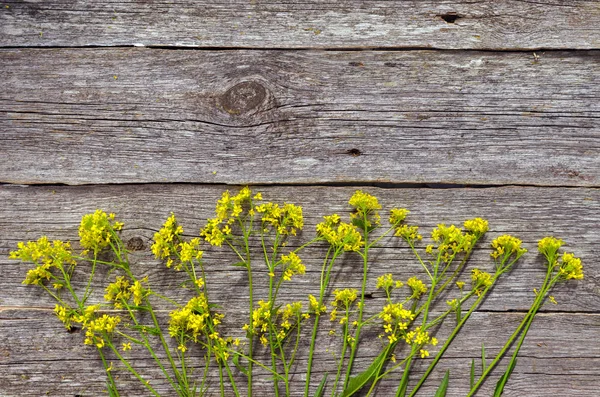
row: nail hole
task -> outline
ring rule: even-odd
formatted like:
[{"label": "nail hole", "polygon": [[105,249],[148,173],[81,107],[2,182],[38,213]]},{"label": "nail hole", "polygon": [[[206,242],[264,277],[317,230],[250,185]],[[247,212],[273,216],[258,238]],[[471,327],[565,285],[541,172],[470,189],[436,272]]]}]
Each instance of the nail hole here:
[{"label": "nail hole", "polygon": [[347,153],[354,157],[357,157],[361,155],[362,153],[361,151],[355,148],[348,150]]},{"label": "nail hole", "polygon": [[358,62],[352,61],[353,62],[349,62],[350,67],[351,66],[358,67],[364,67],[364,64],[362,62]]},{"label": "nail hole", "polygon": [[450,13],[448,14],[440,15],[440,18],[444,20],[447,23],[452,24],[462,16],[452,13]]}]

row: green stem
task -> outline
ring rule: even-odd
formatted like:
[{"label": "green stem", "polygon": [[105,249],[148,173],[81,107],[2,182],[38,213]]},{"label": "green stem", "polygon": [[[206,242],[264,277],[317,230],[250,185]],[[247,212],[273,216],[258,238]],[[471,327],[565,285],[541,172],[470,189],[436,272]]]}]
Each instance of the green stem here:
[{"label": "green stem", "polygon": [[345,315],[347,320],[344,326],[343,340],[343,344],[340,359],[338,363],[338,367],[335,380],[332,389],[332,397],[334,397],[341,374],[342,366],[344,362],[345,355],[347,348],[348,329],[349,313],[349,306],[346,306],[346,311]]},{"label": "green stem", "polygon": [[[526,324],[530,323],[538,309],[540,304],[543,300],[543,296],[542,291],[540,291],[530,309],[525,317],[497,355],[482,374],[478,380],[467,395],[466,397],[471,397],[479,388],[490,372],[493,370],[500,360],[505,354],[521,331]],[[549,263],[547,273],[541,290],[548,291],[551,286],[551,283],[550,279],[552,271],[552,267]]]},{"label": "green stem", "polygon": [[409,397],[413,397],[422,385],[426,380],[437,364],[456,336],[469,318],[472,313],[479,305],[491,287],[492,286],[488,286],[481,294],[478,298],[472,305],[468,312],[464,316],[454,329],[438,353],[435,357],[433,361],[428,367],[426,371],[422,376],[415,387],[412,391]]},{"label": "green stem", "polygon": [[359,342],[360,335],[363,324],[362,324],[364,309],[366,287],[368,268],[369,237],[369,232],[367,227],[368,223],[368,217],[366,211],[363,216],[363,221],[365,226],[364,233],[364,249],[362,257],[363,257],[363,276],[361,288],[361,299],[359,305],[358,324],[355,331],[354,341],[351,345],[351,351],[344,381],[344,388],[347,386],[351,373]]},{"label": "green stem", "polygon": [[[324,298],[326,288],[329,280],[329,276],[334,262],[341,250],[337,249],[333,252],[332,258],[329,261],[329,257],[332,251],[333,247],[330,246],[325,257],[321,271],[320,284],[320,290],[317,313],[315,313],[315,317],[309,350],[309,355],[308,359],[306,380],[305,384],[304,397],[308,397],[310,385],[312,368],[316,338],[318,330],[318,326],[320,317],[320,306]],[[327,266],[328,260],[329,262],[329,266]]]},{"label": "green stem", "polygon": [[[116,356],[123,364],[128,370],[132,374],[155,396],[160,397],[160,395],[150,386],[149,382],[142,378],[136,370],[123,358],[115,347],[109,340],[108,344],[111,349]],[[107,371],[107,375],[110,376],[110,371]]]},{"label": "green stem", "polygon": [[107,363],[101,348],[97,348],[97,349],[102,361],[108,377],[111,389],[116,393],[117,393],[117,397],[119,395],[114,378],[113,379],[112,375],[108,369],[109,367]]}]

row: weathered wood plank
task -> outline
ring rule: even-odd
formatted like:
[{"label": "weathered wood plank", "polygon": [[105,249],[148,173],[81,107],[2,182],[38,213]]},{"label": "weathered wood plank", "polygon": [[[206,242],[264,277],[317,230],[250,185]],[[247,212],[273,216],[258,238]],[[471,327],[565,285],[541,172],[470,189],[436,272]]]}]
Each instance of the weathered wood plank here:
[{"label": "weathered wood plank", "polygon": [[4,71],[0,110],[0,178],[2,182],[71,184],[149,182],[247,183],[317,183],[330,182],[510,184],[569,186],[600,186],[600,85],[600,52],[547,52],[535,59],[530,53],[456,52],[417,51],[401,52],[238,51],[180,51],[149,49],[16,49],[0,51],[0,67]]},{"label": "weathered wood plank", "polygon": [[[540,285],[546,271],[537,252],[536,242],[544,236],[554,235],[567,241],[569,250],[581,257],[585,266],[586,279],[557,286],[554,295],[560,304],[544,306],[544,311],[600,312],[600,266],[595,259],[599,253],[597,225],[600,221],[600,189],[523,188],[507,187],[478,189],[367,189],[379,197],[385,209],[395,206],[408,207],[412,212],[408,222],[421,226],[425,237],[437,223],[460,224],[466,219],[481,216],[489,219],[491,229],[475,253],[470,266],[493,269],[487,245],[500,234],[509,233],[521,238],[530,252],[517,267],[498,286],[482,307],[483,311],[527,310],[534,297],[532,290]],[[189,236],[195,236],[207,218],[213,216],[214,204],[224,189],[219,186],[175,185],[156,185],[136,186],[36,187],[1,186],[0,194],[0,265],[3,276],[0,280],[0,306],[54,307],[40,300],[42,293],[20,284],[27,268],[5,256],[20,241],[33,240],[44,234],[52,239],[77,240],[77,226],[82,215],[100,208],[117,213],[126,225],[123,237],[126,242],[135,237],[142,238],[145,249],[134,254],[137,275],[147,274],[155,287],[176,293],[182,278],[154,260],[148,250],[153,234],[162,224],[171,210],[177,215]],[[314,225],[321,220],[321,216],[335,212],[345,214],[348,210],[347,202],[354,188],[312,187],[257,188],[264,192],[265,199],[294,202],[303,206],[306,226],[303,236],[290,242],[292,246],[308,241],[314,236]],[[409,250],[396,239],[385,239],[379,248],[373,249],[375,263],[371,265],[369,291],[374,293],[375,303],[384,296],[373,288],[376,277],[390,271],[403,280],[421,271]],[[218,302],[227,302],[230,298],[227,286],[234,282],[240,300],[247,296],[246,277],[243,270],[227,265],[238,261],[225,249],[206,248],[205,260]],[[323,247],[315,246],[303,252],[308,275],[289,285],[289,300],[306,300],[307,293],[318,294],[317,282],[324,253]],[[355,288],[360,285],[362,264],[358,256],[346,255],[334,277],[337,288]],[[259,265],[257,280],[268,280],[264,268]],[[96,287],[104,288],[109,279],[104,277]],[[96,296],[102,300],[102,290]]]},{"label": "weathered wood plank", "polygon": [[[104,371],[94,349],[82,344],[83,335],[79,333],[68,333],[50,312],[27,309],[11,309],[1,311],[0,328],[0,393],[4,396],[39,395],[61,396],[78,394],[85,395],[102,395],[105,387]],[[503,395],[510,396],[569,396],[594,395],[598,390],[600,374],[600,349],[597,343],[597,329],[600,324],[600,315],[570,314],[539,314],[521,350],[519,361]],[[424,386],[419,396],[432,396],[446,368],[452,372],[448,396],[464,396],[467,391],[470,361],[480,357],[481,342],[485,342],[489,358],[497,352],[510,331],[522,318],[522,314],[508,313],[476,313],[470,321],[469,329],[464,329],[439,365],[438,369]],[[165,396],[175,395],[144,353],[135,349],[128,353],[133,365],[152,380],[153,385]],[[145,395],[138,382],[114,364],[124,396]],[[317,358],[316,378],[322,377],[325,368],[331,368],[334,364],[329,353],[321,351]],[[397,375],[382,382],[377,395],[386,396],[392,393],[399,379]],[[301,395],[302,374],[305,363],[301,361],[297,367],[292,396]],[[360,351],[362,359],[357,362],[357,368],[365,367],[375,347],[367,342],[365,349]],[[272,385],[267,381],[257,379],[255,391],[268,395],[272,394]],[[478,395],[489,396],[499,374],[497,370]],[[416,361],[415,378],[424,370],[430,359]],[[218,382],[215,373],[211,377],[213,392]],[[336,345],[324,340],[321,345],[333,349]],[[501,362],[499,369],[505,368],[506,362]]]},{"label": "weathered wood plank", "polygon": [[424,1],[326,1],[322,0],[266,2],[262,1],[232,2],[222,0],[209,2],[123,1],[118,2],[100,1],[95,2],[55,0],[41,2],[8,0],[2,3],[0,14],[0,46],[74,46],[155,45],[197,47],[311,48],[370,47],[421,47],[473,49],[512,49],[567,48],[600,49],[600,8],[594,0],[565,0],[468,2],[442,0]]}]

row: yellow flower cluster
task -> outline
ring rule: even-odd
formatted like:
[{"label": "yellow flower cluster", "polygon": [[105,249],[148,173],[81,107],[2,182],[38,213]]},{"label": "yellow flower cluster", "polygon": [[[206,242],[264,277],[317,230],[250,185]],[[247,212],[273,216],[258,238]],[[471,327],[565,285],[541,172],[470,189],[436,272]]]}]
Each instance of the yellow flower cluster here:
[{"label": "yellow flower cluster", "polygon": [[305,274],[305,265],[301,261],[300,257],[296,253],[292,252],[288,255],[281,255],[281,261],[284,268],[283,275],[283,280],[287,281],[291,280],[292,276],[297,275],[301,275]]},{"label": "yellow flower cluster", "polygon": [[326,312],[326,306],[323,304],[319,304],[318,300],[312,295],[309,295],[309,309],[317,315],[319,315]]},{"label": "yellow flower cluster", "polygon": [[[28,270],[23,284],[36,285],[42,285],[44,281],[50,280],[53,276],[50,270],[54,267],[62,269],[64,265],[75,265],[76,263],[72,256],[71,248],[69,243],[58,240],[51,242],[44,236],[36,241],[23,242],[19,242],[17,246],[18,250],[10,252],[9,259],[19,259],[25,262],[31,262],[37,265],[35,268]],[[54,288],[62,288],[62,283],[57,283]]]},{"label": "yellow flower cluster", "polygon": [[94,345],[99,348],[105,347],[105,340],[109,338],[114,331],[116,327],[121,321],[120,316],[112,316],[105,314],[101,316],[96,315],[101,305],[86,306],[83,313],[78,315],[72,315],[70,319],[74,322],[81,323],[83,328],[86,329],[86,338],[83,342],[88,345]]},{"label": "yellow flower cluster", "polygon": [[419,299],[422,295],[426,293],[428,289],[427,288],[423,282],[419,279],[417,277],[413,276],[407,280],[407,285],[411,288],[412,292],[412,297],[416,299]]},{"label": "yellow flower cluster", "polygon": [[482,272],[481,270],[477,269],[473,269],[471,276],[472,282],[472,286],[477,296],[480,296],[484,289],[492,285],[493,281],[492,280],[492,275],[486,272]]},{"label": "yellow flower cluster", "polygon": [[200,232],[200,236],[203,236],[208,243],[214,246],[221,246],[226,239],[226,238],[231,236],[231,229],[228,224],[222,227],[222,221],[218,218],[214,218],[212,219],[208,219],[207,224]]},{"label": "yellow flower cluster", "polygon": [[446,303],[449,307],[453,310],[457,309],[459,303],[458,299],[453,299],[451,300],[447,300]]},{"label": "yellow flower cluster", "polygon": [[376,289],[384,289],[388,294],[391,289],[395,288],[399,288],[405,285],[401,282],[403,281],[395,280],[393,279],[392,274],[388,273],[381,276],[377,278],[377,279]]},{"label": "yellow flower cluster", "polygon": [[[293,326],[297,324],[303,318],[309,318],[308,314],[302,312],[302,302],[295,302],[286,305],[284,309],[273,310],[271,302],[258,301],[258,307],[253,310],[252,317],[253,326],[252,335],[260,335],[259,341],[266,346],[269,342],[267,335],[271,334],[279,343],[284,340]],[[251,327],[246,323],[242,329],[249,331]]]},{"label": "yellow flower cluster", "polygon": [[[332,303],[333,309],[330,314],[330,321],[336,321],[337,317],[337,307],[342,306],[346,310],[348,310],[352,304],[356,301],[358,292],[356,289],[345,289],[341,290],[337,289],[334,292],[334,299]],[[345,324],[349,321],[345,314],[340,320],[340,324]]]},{"label": "yellow flower cluster", "polygon": [[559,267],[559,273],[563,279],[583,279],[584,275],[582,266],[581,259],[576,257],[571,253],[564,252]]},{"label": "yellow flower cluster", "polygon": [[422,348],[429,344],[432,346],[437,346],[438,340],[434,337],[430,337],[428,331],[422,331],[420,327],[417,327],[416,329],[406,334],[405,341],[409,344],[415,346],[420,349],[420,354],[421,358],[429,357],[429,352]]},{"label": "yellow flower cluster", "polygon": [[83,313],[77,314],[78,311],[71,308],[56,304],[54,311],[59,320],[64,324],[67,329],[71,329],[72,322],[82,324],[82,328],[86,330],[86,337],[84,341],[85,345],[94,345],[98,348],[105,347],[105,341],[110,339],[111,334],[115,331],[116,327],[121,321],[121,316],[112,316],[105,314],[101,316],[96,315],[101,305],[91,305],[84,308]]},{"label": "yellow flower cluster", "polygon": [[486,233],[489,229],[488,221],[484,219],[480,218],[473,218],[475,219],[465,220],[464,225],[465,229],[470,232],[479,237]]},{"label": "yellow flower cluster", "polygon": [[83,342],[88,345],[96,345],[96,347],[101,348],[105,346],[105,340],[110,337],[121,320],[120,316],[112,316],[105,314],[100,317],[94,319],[84,324],[84,328],[86,328],[86,338]]},{"label": "yellow flower cluster", "polygon": [[390,210],[390,216],[389,221],[391,225],[396,226],[405,220],[405,219],[410,212],[409,210],[402,208],[394,208]]},{"label": "yellow flower cluster", "polygon": [[233,346],[239,346],[240,342],[238,338],[233,339],[232,337],[228,337],[224,338],[219,335],[218,332],[214,332],[210,337],[212,341],[213,352],[217,361],[224,362],[228,359],[230,355],[229,351],[231,350]]},{"label": "yellow flower cluster", "polygon": [[79,228],[80,243],[83,248],[98,251],[109,246],[114,239],[115,238],[114,233],[122,229],[123,223],[115,221],[115,213],[107,214],[103,211],[98,209],[92,214],[83,215]]},{"label": "yellow flower cluster", "polygon": [[131,292],[129,280],[128,280],[123,276],[118,276],[114,283],[110,283],[105,290],[106,290],[106,294],[104,296],[105,300],[109,302],[113,302],[115,308],[119,309],[123,309],[123,302],[127,302],[131,296]]},{"label": "yellow flower cluster", "polygon": [[418,226],[401,225],[396,227],[394,235],[402,238],[409,243],[413,243],[416,240],[422,240],[422,235],[419,234],[418,230]]},{"label": "yellow flower cluster", "polygon": [[501,261],[504,262],[510,257],[514,254],[516,260],[525,253],[528,251],[524,248],[521,248],[522,241],[515,237],[508,235],[502,235],[492,241],[491,245],[494,250],[490,255],[495,259],[502,257]]},{"label": "yellow flower cluster", "polygon": [[[380,225],[380,216],[378,212],[381,208],[377,198],[374,196],[357,189],[350,199],[349,204],[356,209],[351,215],[352,219],[356,221],[361,229],[368,229],[375,225]],[[365,223],[366,218],[366,225]]]},{"label": "yellow flower cluster", "polygon": [[177,224],[177,221],[174,214],[172,213],[167,219],[160,230],[154,234],[154,242],[151,247],[151,250],[157,259],[166,259],[176,254],[175,249],[175,245],[179,243],[180,236],[183,234],[183,228]]},{"label": "yellow flower cluster", "polygon": [[[305,319],[310,316],[306,313],[302,313],[302,302],[298,301],[290,304],[286,304],[285,308],[283,310],[279,309],[278,314],[281,315],[281,320],[280,324],[283,329],[287,331],[291,329],[293,325],[293,320],[299,321],[301,317]],[[292,320],[292,322],[289,321]]]},{"label": "yellow flower cluster", "polygon": [[406,331],[411,321],[413,321],[415,317],[414,313],[409,310],[404,309],[402,303],[391,303],[384,306],[383,310],[377,315],[383,322],[383,329],[388,338],[390,344],[397,341],[399,337],[403,339],[406,335]]},{"label": "yellow flower cluster", "polygon": [[565,242],[552,236],[548,236],[538,241],[538,248],[539,252],[543,254],[549,261],[553,262],[556,260],[556,256],[559,249]]},{"label": "yellow flower cluster", "polygon": [[[147,291],[143,287],[140,281],[136,280],[133,285],[123,276],[118,276],[114,283],[109,284],[106,289],[106,293],[104,296],[105,300],[112,303],[116,309],[121,309],[125,306],[123,304],[128,302],[132,295],[133,295],[134,304],[139,306],[142,302],[142,299],[147,295]],[[146,281],[147,277],[143,280]]]},{"label": "yellow flower cluster", "polygon": [[[459,252],[469,252],[473,247],[477,238],[475,234],[465,233],[454,225],[447,226],[444,224],[439,224],[432,232],[432,238],[438,245],[438,249],[441,253],[441,257],[444,262],[450,262]],[[428,247],[428,251],[433,251],[433,246],[430,250]]]},{"label": "yellow flower cluster", "polygon": [[239,346],[239,340],[229,337],[223,338],[216,329],[224,317],[224,314],[210,312],[210,307],[205,295],[200,295],[190,299],[186,305],[182,308],[174,310],[170,314],[169,327],[169,333],[171,337],[178,339],[180,343],[177,349],[184,353],[188,350],[186,344],[191,339],[195,343],[199,342],[201,337],[205,335],[205,343],[210,345],[217,361],[226,361],[230,355],[229,351],[232,345]]},{"label": "yellow flower cluster", "polygon": [[179,251],[180,258],[182,262],[190,262],[194,259],[200,261],[203,255],[203,251],[199,250],[200,242],[200,238],[194,238],[187,242],[183,242],[179,244],[180,253]]},{"label": "yellow flower cluster", "polygon": [[[221,219],[221,220],[238,218],[244,211],[244,205],[251,203],[252,199],[252,193],[250,188],[246,186],[242,188],[238,194],[233,196],[230,195],[229,191],[225,191],[222,195],[221,199],[217,202],[216,211],[217,218]],[[263,199],[260,193],[253,198],[257,200]]]},{"label": "yellow flower cluster", "polygon": [[[131,285],[130,290],[133,295],[134,304],[138,306],[142,304],[142,300],[148,293],[148,291],[142,287],[142,285],[140,281],[136,280],[132,286]],[[146,281],[148,277],[145,277],[142,281]]]},{"label": "yellow flower cluster", "polygon": [[304,223],[303,218],[302,207],[287,203],[282,207],[275,203],[269,202],[254,207],[256,212],[262,214],[261,221],[262,219],[263,224],[269,224],[281,234],[288,235],[296,235],[297,230],[302,230]]},{"label": "yellow flower cluster", "polygon": [[[176,338],[184,335],[192,339],[196,342],[203,333],[207,333],[212,329],[210,325],[216,326],[220,321],[223,315],[215,313],[213,320],[211,317],[208,301],[205,295],[200,295],[191,298],[183,308],[177,309],[170,312],[169,329],[169,336]],[[212,324],[208,325],[211,320]]]},{"label": "yellow flower cluster", "polygon": [[74,312],[69,308],[56,304],[54,311],[56,315],[59,319],[65,326],[67,330],[71,330],[72,317],[73,319]]},{"label": "yellow flower cluster", "polygon": [[[252,332],[265,333],[268,331],[272,316],[271,303],[268,301],[259,300],[257,309],[253,309],[252,316],[252,325],[253,327]],[[249,325],[245,324],[243,328],[247,331],[249,331]]]},{"label": "yellow flower cluster", "polygon": [[215,212],[217,218],[208,219],[207,224],[200,232],[200,236],[204,237],[207,242],[214,246],[221,246],[226,239],[232,235],[231,225],[235,223],[236,219],[240,219],[246,209],[248,215],[253,215],[255,211],[251,208],[252,204],[252,200],[262,200],[262,195],[259,193],[252,197],[252,193],[250,187],[243,187],[238,194],[233,196],[227,190],[223,193],[221,198],[217,203]]},{"label": "yellow flower cluster", "polygon": [[323,238],[333,246],[346,251],[358,251],[365,244],[360,233],[356,227],[352,224],[340,222],[340,217],[336,214],[328,216],[324,216],[324,222],[317,224],[316,229],[319,236]]}]

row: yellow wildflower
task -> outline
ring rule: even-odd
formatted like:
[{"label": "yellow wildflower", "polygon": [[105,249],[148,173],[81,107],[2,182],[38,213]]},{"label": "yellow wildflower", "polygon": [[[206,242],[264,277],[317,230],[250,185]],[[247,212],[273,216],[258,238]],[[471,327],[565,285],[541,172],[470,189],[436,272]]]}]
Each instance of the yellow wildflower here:
[{"label": "yellow wildflower", "polygon": [[471,274],[473,288],[478,297],[488,287],[492,285],[493,280],[492,279],[492,275],[486,272],[482,272],[481,270],[477,269],[473,269]]},{"label": "yellow wildflower", "polygon": [[381,207],[376,197],[357,189],[348,202],[356,210],[351,215],[354,224],[364,230],[369,229],[376,225],[380,225],[380,216],[378,212]]},{"label": "yellow wildflower", "polygon": [[491,246],[495,251],[490,254],[495,259],[502,256],[502,261],[506,262],[510,256],[514,254],[516,259],[517,259],[528,251],[521,247],[522,241],[512,236],[508,235],[502,235],[492,241]]},{"label": "yellow wildflower", "polygon": [[326,312],[326,306],[323,304],[319,304],[318,300],[312,295],[309,295],[309,309],[315,313],[317,315],[319,315]]},{"label": "yellow wildflower", "polygon": [[489,229],[488,221],[484,219],[480,218],[476,218],[465,221],[464,224],[465,229],[469,231],[479,237],[480,236],[486,233]]},{"label": "yellow wildflower", "polygon": [[291,252],[287,255],[282,255],[281,258],[282,265],[284,266],[283,280],[290,281],[293,275],[301,275],[305,274],[305,265],[301,261],[300,257],[294,252]]},{"label": "yellow wildflower", "polygon": [[97,251],[106,247],[114,240],[114,232],[122,229],[123,224],[119,222],[114,222],[114,214],[109,215],[101,210],[97,210],[92,214],[83,215],[79,228],[80,243],[83,248]]},{"label": "yellow wildflower", "polygon": [[157,259],[165,259],[176,254],[175,247],[183,233],[183,228],[177,224],[177,220],[172,212],[163,225],[163,226],[158,232],[154,234],[154,242],[151,247],[151,250]]},{"label": "yellow wildflower", "polygon": [[565,279],[583,279],[584,276],[581,261],[581,259],[576,257],[571,253],[564,252],[559,267],[559,274]]},{"label": "yellow wildflower", "polygon": [[409,210],[402,208],[392,208],[390,212],[390,217],[389,221],[391,225],[395,226],[404,221],[407,216],[410,212]]},{"label": "yellow wildflower", "polygon": [[419,298],[424,294],[427,292],[427,288],[423,282],[419,279],[418,278],[413,276],[407,280],[407,285],[410,287],[413,292],[413,297],[418,299]]}]

